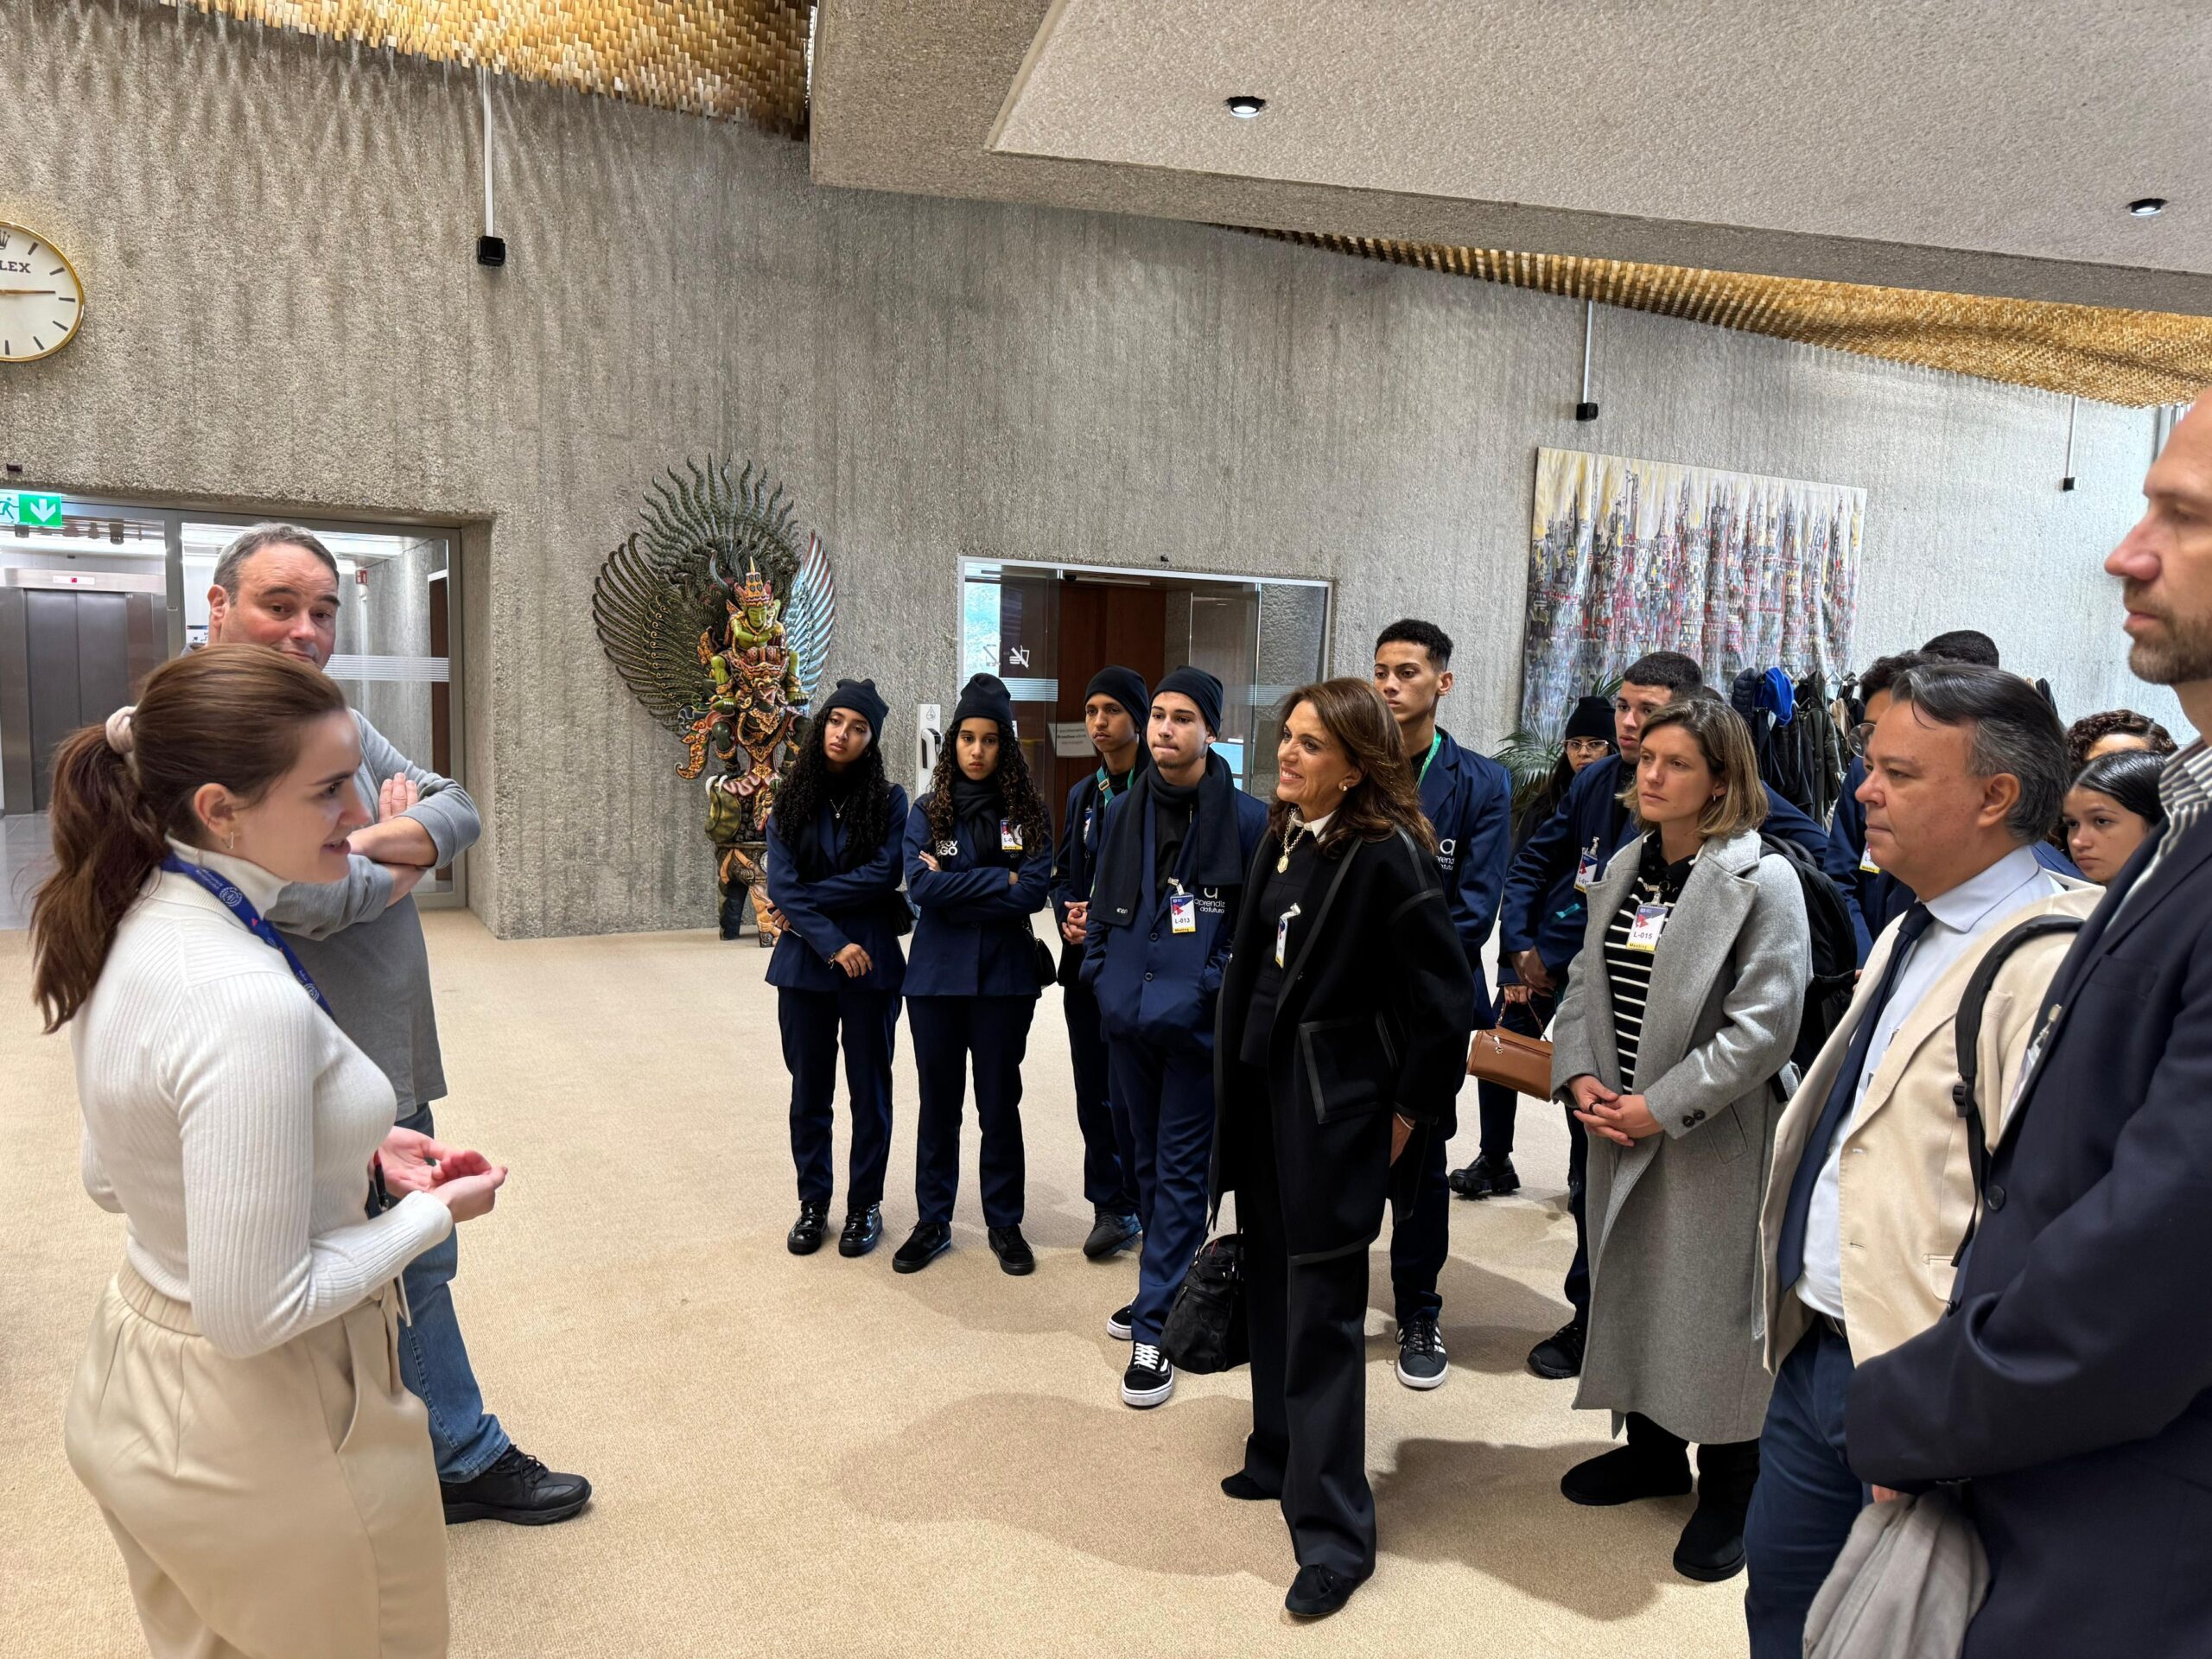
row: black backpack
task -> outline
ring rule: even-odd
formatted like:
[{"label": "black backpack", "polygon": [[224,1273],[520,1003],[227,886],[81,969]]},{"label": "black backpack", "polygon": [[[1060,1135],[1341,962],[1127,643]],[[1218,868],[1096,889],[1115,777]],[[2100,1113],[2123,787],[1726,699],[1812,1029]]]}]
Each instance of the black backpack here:
[{"label": "black backpack", "polygon": [[1801,1077],[1847,1011],[1858,976],[1856,935],[1841,892],[1809,851],[1797,843],[1761,835],[1762,851],[1782,858],[1789,863],[1799,883],[1810,930],[1812,976],[1805,992],[1802,1020],[1791,1058]]}]

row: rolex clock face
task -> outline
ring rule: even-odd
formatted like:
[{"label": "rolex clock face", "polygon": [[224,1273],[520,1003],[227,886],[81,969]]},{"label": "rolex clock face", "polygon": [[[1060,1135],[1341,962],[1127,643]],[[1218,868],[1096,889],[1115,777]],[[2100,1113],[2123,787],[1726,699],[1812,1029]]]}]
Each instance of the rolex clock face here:
[{"label": "rolex clock face", "polygon": [[81,323],[84,306],[83,289],[69,260],[40,236],[22,227],[0,220],[0,364],[28,362],[52,354],[73,340]]}]

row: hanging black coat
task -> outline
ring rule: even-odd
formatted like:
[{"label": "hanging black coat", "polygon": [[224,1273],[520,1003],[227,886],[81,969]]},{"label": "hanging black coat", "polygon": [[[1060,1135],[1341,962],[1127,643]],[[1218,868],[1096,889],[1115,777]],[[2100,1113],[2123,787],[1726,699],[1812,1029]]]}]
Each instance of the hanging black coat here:
[{"label": "hanging black coat", "polygon": [[[1393,1112],[1432,1126],[1446,1118],[1461,1083],[1474,1019],[1474,985],[1433,862],[1402,830],[1376,842],[1349,840],[1331,854],[1320,905],[1285,974],[1263,1070],[1240,1060],[1254,982],[1275,921],[1251,901],[1243,906],[1217,1002],[1214,1053],[1217,1117],[1210,1189],[1213,1205],[1238,1185],[1239,1128],[1253,1112],[1271,1112],[1289,1259],[1294,1265],[1367,1249],[1379,1232],[1385,1205]],[[1262,837],[1247,880],[1246,893],[1259,893],[1282,847],[1272,832]]]}]

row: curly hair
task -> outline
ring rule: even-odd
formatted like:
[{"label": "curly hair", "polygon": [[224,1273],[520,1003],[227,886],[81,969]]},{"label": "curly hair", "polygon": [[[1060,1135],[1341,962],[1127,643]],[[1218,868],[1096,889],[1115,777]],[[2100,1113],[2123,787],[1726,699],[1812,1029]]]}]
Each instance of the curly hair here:
[{"label": "curly hair", "polygon": [[2131,709],[2119,709],[2093,714],[2075,721],[2066,731],[2069,770],[2076,773],[2088,762],[2090,748],[2102,738],[2116,734],[2143,737],[2150,753],[2166,756],[2177,752],[2177,741],[2163,726],[2149,717]]},{"label": "curly hair", "polygon": [[[1002,721],[999,723],[1000,744],[996,775],[1009,820],[1021,830],[1025,849],[1052,845],[1052,822],[1014,731]],[[925,811],[933,841],[955,840],[957,815],[952,793],[953,781],[961,775],[957,759],[957,733],[947,733],[933,772]]]},{"label": "curly hair", "polygon": [[[839,871],[849,871],[866,862],[894,830],[891,823],[892,787],[880,753],[880,734],[873,734],[864,752],[850,766],[857,782],[853,801],[851,832],[836,861]],[[784,826],[813,823],[827,793],[830,772],[824,744],[823,721],[810,719],[798,758],[777,796],[772,815],[777,831],[788,848],[798,845]]]},{"label": "curly hair", "polygon": [[[1396,721],[1370,680],[1346,677],[1304,685],[1293,691],[1281,705],[1281,724],[1286,728],[1290,715],[1301,703],[1310,705],[1318,719],[1362,776],[1332,813],[1320,844],[1325,851],[1335,853],[1350,839],[1379,840],[1402,828],[1427,855],[1437,851],[1434,832],[1421,809],[1414,774],[1405,756]],[[1294,810],[1290,803],[1279,798],[1270,807],[1268,830],[1279,842],[1286,836]]]}]

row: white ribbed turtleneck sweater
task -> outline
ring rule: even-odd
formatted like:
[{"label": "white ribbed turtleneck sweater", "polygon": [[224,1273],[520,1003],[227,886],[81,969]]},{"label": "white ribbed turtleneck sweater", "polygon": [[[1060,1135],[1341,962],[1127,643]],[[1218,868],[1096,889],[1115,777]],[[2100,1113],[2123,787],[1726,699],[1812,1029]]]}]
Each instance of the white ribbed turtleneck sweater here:
[{"label": "white ribbed turtleneck sweater", "polygon": [[[214,895],[186,875],[158,870],[119,927],[94,992],[70,1024],[84,1128],[82,1177],[94,1201],[126,1217],[128,1260],[158,1292],[190,1304],[201,1331],[219,1351],[239,1357],[269,1350],[352,1307],[451,1230],[449,1211],[429,1193],[413,1193],[375,1220],[364,1217],[369,1160],[395,1121],[392,1085],[296,981],[280,953],[250,932]],[[246,861],[178,845],[178,855],[231,880],[264,914],[283,882]]]}]

